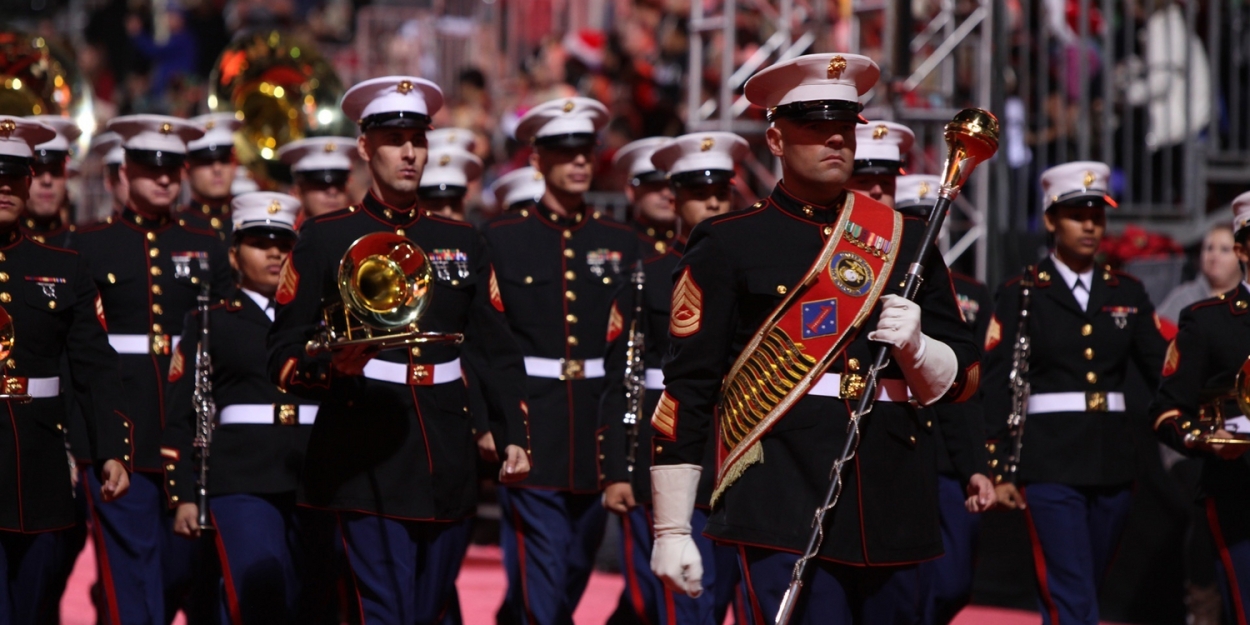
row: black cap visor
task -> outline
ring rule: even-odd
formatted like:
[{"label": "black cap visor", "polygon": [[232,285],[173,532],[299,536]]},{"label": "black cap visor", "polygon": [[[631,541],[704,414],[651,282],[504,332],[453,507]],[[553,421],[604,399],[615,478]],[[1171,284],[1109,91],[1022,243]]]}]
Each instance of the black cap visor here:
[{"label": "black cap visor", "polygon": [[927,220],[930,214],[932,208],[936,203],[935,201],[923,200],[917,200],[900,203],[896,201],[895,208],[896,210],[906,216],[916,217]]},{"label": "black cap visor", "polygon": [[8,155],[0,155],[0,177],[28,177],[32,175],[32,171],[31,167],[32,161],[30,158]]},{"label": "black cap visor", "polygon": [[251,226],[232,231],[232,239],[236,244],[240,242],[246,237],[255,237],[269,239],[289,239],[293,240],[297,238],[297,233],[290,229],[277,226],[262,224]]},{"label": "black cap visor", "polygon": [[854,161],[854,166],[853,175],[874,175],[897,176],[904,174],[901,161],[864,159]]},{"label": "black cap visor", "polygon": [[569,133],[537,137],[533,140],[533,144],[537,147],[552,149],[571,148],[583,148],[593,146],[596,142],[596,135],[593,133]]},{"label": "black cap visor", "polygon": [[233,153],[233,144],[226,144],[224,145],[215,145],[191,151],[187,154],[187,158],[194,164],[197,162],[217,162],[231,160]]},{"label": "black cap visor", "polygon": [[1091,207],[1114,208],[1118,206],[1112,197],[1100,191],[1091,189],[1073,191],[1061,195],[1057,198],[1047,207],[1047,211],[1062,207]]},{"label": "black cap visor", "polygon": [[857,102],[842,100],[822,100],[820,101],[800,101],[774,107],[769,110],[768,117],[769,122],[782,118],[798,121],[848,121],[867,124],[867,120],[860,115],[863,106]]},{"label": "black cap visor", "polygon": [[419,187],[417,193],[419,198],[424,199],[438,199],[461,198],[467,194],[467,188],[463,186],[441,184],[439,185]]},{"label": "black cap visor", "polygon": [[639,175],[635,176],[631,179],[631,185],[635,187],[641,186],[645,184],[666,182],[667,178],[666,173],[658,170],[643,173]]},{"label": "black cap visor", "polygon": [[125,158],[129,161],[152,167],[165,168],[175,168],[180,167],[186,162],[186,155],[181,153],[174,153],[166,151],[155,150],[127,149],[125,153]]},{"label": "black cap visor", "polygon": [[431,118],[427,115],[409,111],[396,111],[394,112],[380,113],[368,116],[360,120],[359,125],[362,132],[378,128],[411,128],[424,130],[431,127]]},{"label": "black cap visor", "polygon": [[733,171],[710,169],[676,173],[669,176],[669,181],[672,187],[678,189],[726,183],[733,179]]},{"label": "black cap visor", "polygon": [[350,173],[348,170],[326,169],[320,170],[304,170],[291,172],[295,183],[309,185],[343,186],[347,183]]},{"label": "black cap visor", "polygon": [[43,164],[49,164],[64,163],[68,158],[70,152],[61,150],[48,150],[36,149],[34,152],[34,161]]}]

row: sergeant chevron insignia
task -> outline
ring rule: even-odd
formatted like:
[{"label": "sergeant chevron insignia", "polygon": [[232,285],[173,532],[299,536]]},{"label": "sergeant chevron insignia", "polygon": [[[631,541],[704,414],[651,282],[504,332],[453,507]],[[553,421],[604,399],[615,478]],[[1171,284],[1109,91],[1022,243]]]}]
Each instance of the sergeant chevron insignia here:
[{"label": "sergeant chevron insignia", "polygon": [[1002,336],[1002,326],[996,315],[992,315],[988,326],[986,334],[984,350],[988,352],[992,350],[1000,343]]},{"label": "sergeant chevron insignia", "polygon": [[294,299],[299,283],[299,276],[297,271],[293,265],[293,256],[288,255],[282,266],[278,288],[275,298],[277,302],[284,305],[289,303]]},{"label": "sergeant chevron insignia", "polygon": [[652,416],[651,423],[655,436],[669,440],[676,440],[675,433],[677,421],[678,402],[671,397],[668,393],[664,390]]},{"label": "sergeant chevron insignia", "polygon": [[609,319],[606,339],[609,343],[615,340],[621,333],[623,329],[623,317],[616,303],[614,302],[611,309]]},{"label": "sergeant chevron insignia", "polygon": [[489,279],[489,296],[492,306],[499,312],[504,312],[504,305],[502,301],[501,293],[496,276],[495,271],[492,266]]},{"label": "sergeant chevron insignia", "polygon": [[1178,368],[1180,355],[1176,341],[1172,340],[1169,344],[1165,357],[1162,372],[1162,376],[1167,377],[1173,375]]},{"label": "sergeant chevron insignia", "polygon": [[690,268],[686,267],[673,291],[670,321],[670,332],[674,337],[682,338],[690,336],[698,332],[701,327],[702,299],[702,292],[692,277]]}]

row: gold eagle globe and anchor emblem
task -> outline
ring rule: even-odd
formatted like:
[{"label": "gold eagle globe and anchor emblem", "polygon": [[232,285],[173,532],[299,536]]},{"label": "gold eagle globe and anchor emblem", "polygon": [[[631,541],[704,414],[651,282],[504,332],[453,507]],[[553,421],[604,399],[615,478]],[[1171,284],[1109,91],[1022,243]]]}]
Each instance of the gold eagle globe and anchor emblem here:
[{"label": "gold eagle globe and anchor emblem", "polygon": [[7,310],[0,306],[0,364],[0,381],[0,400],[16,401],[22,403],[29,402],[31,398],[27,391],[27,378],[6,375],[7,363],[15,344],[15,330],[13,321]]},{"label": "gold eagle globe and anchor emblem", "polygon": [[427,343],[447,342],[460,343],[464,335],[457,333],[427,332],[419,329],[418,322],[429,308],[432,296],[433,274],[429,258],[417,244],[398,234],[387,232],[375,232],[361,237],[351,244],[340,261],[337,281],[341,301],[331,303],[323,308],[323,317],[318,333],[306,344],[306,352],[314,354],[356,346],[368,346],[383,350]]},{"label": "gold eagle globe and anchor emblem", "polygon": [[865,295],[873,284],[874,276],[871,268],[863,258],[851,253],[843,252],[834,257],[829,266],[830,275],[837,287],[846,294],[857,297]]}]

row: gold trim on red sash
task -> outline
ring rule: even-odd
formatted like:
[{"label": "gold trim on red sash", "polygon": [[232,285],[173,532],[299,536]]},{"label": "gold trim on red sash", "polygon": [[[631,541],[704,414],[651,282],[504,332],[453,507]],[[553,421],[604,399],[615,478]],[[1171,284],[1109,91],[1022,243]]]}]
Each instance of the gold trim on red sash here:
[{"label": "gold trim on red sash", "polygon": [[850,192],[829,239],[799,285],[791,289],[741,353],[725,379],[718,408],[718,473],[712,503],[751,466],[764,460],[760,440],[813,385],[856,336],[884,290],[895,262],[902,233],[902,215],[882,204]]}]

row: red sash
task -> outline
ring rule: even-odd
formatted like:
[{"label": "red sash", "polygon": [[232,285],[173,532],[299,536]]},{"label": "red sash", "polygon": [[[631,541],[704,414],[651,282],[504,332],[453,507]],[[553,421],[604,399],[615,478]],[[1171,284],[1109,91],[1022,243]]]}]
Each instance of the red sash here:
[{"label": "red sash", "polygon": [[856,336],[882,293],[895,263],[902,232],[902,217],[896,211],[863,195],[848,193],[843,209],[815,263],[758,330],[726,376],[717,410],[719,469],[712,504],[750,466],[764,460],[760,439],[801,399]]}]

